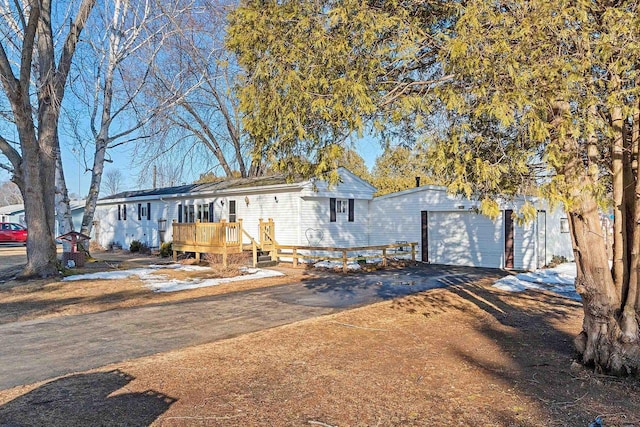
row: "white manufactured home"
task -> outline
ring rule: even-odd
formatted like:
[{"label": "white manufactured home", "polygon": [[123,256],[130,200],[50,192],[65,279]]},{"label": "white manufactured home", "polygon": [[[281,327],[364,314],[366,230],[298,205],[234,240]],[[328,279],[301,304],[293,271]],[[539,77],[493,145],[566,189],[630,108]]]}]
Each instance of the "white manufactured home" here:
[{"label": "white manufactured home", "polygon": [[93,237],[101,246],[106,247],[113,243],[128,247],[132,241],[137,240],[156,248],[162,241],[172,241],[172,223],[217,222],[221,221],[234,222],[242,219],[243,229],[251,237],[258,239],[259,220],[273,218],[275,225],[275,240],[282,244],[316,246],[360,246],[368,244],[369,204],[376,190],[373,186],[343,168],[340,172],[342,182],[331,188],[323,181],[307,180],[290,183],[283,177],[263,177],[226,180],[214,183],[188,185],[176,187],[119,193],[98,201],[95,217]]},{"label": "white manufactured home", "polygon": [[430,263],[524,270],[532,270],[547,264],[553,255],[560,255],[572,260],[573,254],[566,219],[561,211],[553,212],[540,205],[537,220],[530,224],[519,225],[511,216],[525,201],[519,200],[503,203],[501,216],[495,220],[476,213],[478,202],[449,195],[443,187],[425,186],[374,198],[375,188],[342,167],[339,171],[341,182],[331,188],[324,181],[306,180],[290,183],[282,177],[266,177],[224,180],[219,182],[121,193],[98,201],[92,237],[103,247],[116,244],[127,248],[134,239],[157,248],[164,241],[172,241],[172,223],[217,222],[224,221],[232,223],[242,220],[243,240],[247,244],[251,237],[258,240],[260,219],[272,218],[275,225],[275,239],[278,244],[321,247],[357,247],[417,241],[418,260]]}]

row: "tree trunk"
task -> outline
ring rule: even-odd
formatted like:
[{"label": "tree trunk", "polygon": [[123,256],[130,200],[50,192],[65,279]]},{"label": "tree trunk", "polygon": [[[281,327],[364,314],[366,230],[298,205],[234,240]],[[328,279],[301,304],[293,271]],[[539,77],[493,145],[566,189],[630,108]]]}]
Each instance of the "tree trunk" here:
[{"label": "tree trunk", "polygon": [[96,139],[96,149],[94,155],[94,160],[92,170],[92,177],[85,205],[81,229],[80,232],[89,236],[92,229],[97,201],[99,194],[104,167],[105,158],[107,146],[106,141],[100,138]]},{"label": "tree trunk", "polygon": [[584,364],[595,367],[598,371],[616,374],[634,374],[640,372],[640,347],[637,334],[637,305],[631,310],[632,316],[622,316],[622,301],[609,266],[605,243],[601,228],[598,207],[592,196],[583,196],[582,200],[569,213],[571,230],[577,268],[576,290],[582,296],[584,313],[583,330],[574,341],[577,350],[581,355]]},{"label": "tree trunk", "polygon": [[[55,177],[56,189],[55,204],[56,218],[58,226],[58,234],[64,234],[74,230],[67,186],[65,180],[60,152],[59,140],[57,144],[57,156]],[[70,242],[62,240],[63,252],[71,252],[71,246]]]},{"label": "tree trunk", "polygon": [[18,277],[24,279],[35,277],[48,277],[58,274],[56,247],[54,240],[55,224],[55,187],[50,184],[55,182],[55,152],[52,141],[55,137],[51,127],[56,125],[57,121],[55,119],[52,125],[41,124],[39,140],[34,139],[28,143],[23,140],[22,146],[23,158],[21,178],[23,184],[21,188],[24,201],[26,222],[28,226],[27,249],[27,264]]}]

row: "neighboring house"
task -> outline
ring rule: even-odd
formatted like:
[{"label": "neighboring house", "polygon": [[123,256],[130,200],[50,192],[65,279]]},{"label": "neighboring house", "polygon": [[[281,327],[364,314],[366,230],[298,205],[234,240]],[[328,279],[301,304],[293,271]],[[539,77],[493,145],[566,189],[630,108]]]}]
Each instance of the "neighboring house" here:
[{"label": "neighboring house", "polygon": [[[24,225],[26,228],[27,222],[24,215],[24,204],[18,205],[0,206],[0,222],[13,222]],[[84,213],[85,200],[72,200],[68,203],[71,210],[71,218],[73,222],[74,230],[79,231],[82,224],[82,217]],[[63,234],[56,230],[56,236]]]},{"label": "neighboring house", "polygon": [[7,222],[18,223],[26,226],[24,211],[24,204],[14,204],[0,207],[0,222]]},{"label": "neighboring house", "polygon": [[345,169],[340,169],[342,182],[331,188],[323,181],[305,180],[289,183],[281,176],[230,179],[218,182],[120,193],[99,200],[96,208],[93,237],[103,248],[115,243],[128,249],[132,241],[137,240],[151,247],[158,247],[161,241],[172,241],[172,221],[187,223],[196,221],[211,222],[243,220],[243,229],[254,238],[258,238],[259,220],[273,218],[275,225],[275,238],[279,244],[325,246],[359,246],[368,244],[368,208],[376,188]]},{"label": "neighboring house", "polygon": [[[0,207],[0,222],[9,222],[18,223],[26,226],[25,213],[23,204],[18,204]],[[85,205],[85,200],[70,200],[70,207],[74,226],[74,230],[79,231],[81,226]],[[60,234],[56,228],[56,237]]]},{"label": "neighboring house", "polygon": [[183,223],[196,222],[243,221],[243,229],[257,240],[259,219],[273,218],[275,225],[275,239],[280,244],[289,245],[335,247],[348,247],[389,244],[400,242],[418,242],[418,259],[431,263],[531,270],[548,263],[553,255],[561,255],[573,260],[570,237],[561,226],[567,225],[561,211],[550,212],[540,204],[537,221],[520,226],[510,215],[522,205],[524,200],[503,203],[501,216],[495,220],[476,213],[478,202],[449,195],[444,187],[425,186],[373,198],[375,188],[342,167],[340,184],[330,187],[324,181],[306,180],[289,183],[282,177],[264,177],[226,180],[218,182],[148,190],[124,192],[99,200],[96,208],[93,237],[103,248],[115,243],[127,248],[136,240],[157,248],[161,241],[172,241],[172,221]]}]

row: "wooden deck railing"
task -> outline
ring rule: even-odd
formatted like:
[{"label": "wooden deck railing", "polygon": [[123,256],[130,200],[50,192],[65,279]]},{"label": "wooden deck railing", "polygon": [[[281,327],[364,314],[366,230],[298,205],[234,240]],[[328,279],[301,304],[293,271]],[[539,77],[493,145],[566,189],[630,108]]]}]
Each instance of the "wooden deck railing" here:
[{"label": "wooden deck railing", "polygon": [[246,246],[253,251],[253,266],[257,265],[257,250],[269,251],[273,260],[276,260],[275,249],[277,243],[275,239],[275,223],[270,217],[267,221],[259,220],[259,237],[258,242],[244,230],[241,219],[236,222],[229,222],[223,221],[211,223],[204,223],[197,221],[193,223],[178,223],[174,220],[172,224],[173,232],[172,248],[174,261],[177,257],[177,252],[194,252],[196,260],[200,261],[200,254],[205,253],[222,254],[223,264],[227,266],[227,253],[240,253],[244,250],[243,235],[249,238],[250,244]]},{"label": "wooden deck railing", "polygon": [[174,220],[172,224],[173,237],[172,246],[174,259],[177,259],[177,252],[194,252],[196,255],[196,260],[200,260],[200,253],[207,253],[222,254],[223,258],[223,263],[226,267],[228,253],[242,253],[242,220],[228,223],[224,219],[216,223],[202,223],[197,220],[195,223],[178,223]]},{"label": "wooden deck railing", "polygon": [[[404,242],[386,245],[365,246],[355,247],[324,247],[306,246],[284,245],[276,245],[276,258],[291,258],[293,261],[293,266],[296,267],[299,259],[311,259],[335,261],[342,262],[343,271],[348,272],[347,262],[352,261],[356,261],[382,257],[382,264],[386,266],[388,258],[392,256],[405,255],[411,254],[412,261],[416,261],[416,250],[417,242]],[[310,252],[329,252],[340,253],[341,257],[328,257],[325,255],[313,255],[308,253]],[[380,255],[361,255],[365,252],[377,252],[380,251]],[[356,256],[349,256],[350,253],[356,253]],[[410,250],[404,250],[410,248]]]}]

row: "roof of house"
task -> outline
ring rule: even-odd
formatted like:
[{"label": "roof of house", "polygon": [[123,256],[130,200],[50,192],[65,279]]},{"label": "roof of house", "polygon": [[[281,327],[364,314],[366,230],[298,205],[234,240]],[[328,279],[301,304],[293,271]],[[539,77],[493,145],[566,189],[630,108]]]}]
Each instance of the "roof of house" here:
[{"label": "roof of house", "polygon": [[9,215],[14,214],[16,213],[24,210],[24,205],[22,204],[16,204],[12,205],[8,205],[0,207],[0,214]]},{"label": "roof of house", "polygon": [[298,183],[304,181],[301,179],[295,179],[289,182],[284,175],[276,175],[274,176],[269,176],[245,178],[234,178],[208,183],[200,183],[169,187],[130,191],[126,191],[101,198],[101,200],[119,199],[126,198],[150,196],[157,196],[194,193],[209,193],[227,190],[290,184]]},{"label": "roof of house", "polygon": [[[9,215],[19,213],[24,211],[24,204],[16,204],[10,205],[0,207],[0,214]],[[87,200],[70,200],[69,204],[72,211],[80,209],[84,209]]]}]

